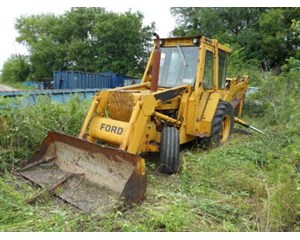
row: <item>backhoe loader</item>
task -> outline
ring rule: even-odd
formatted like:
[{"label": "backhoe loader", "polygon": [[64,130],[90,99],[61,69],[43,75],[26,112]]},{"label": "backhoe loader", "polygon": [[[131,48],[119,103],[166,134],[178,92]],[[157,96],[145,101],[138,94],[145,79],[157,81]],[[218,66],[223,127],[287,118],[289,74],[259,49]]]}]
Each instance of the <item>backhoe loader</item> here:
[{"label": "backhoe loader", "polygon": [[155,33],[154,46],[145,70],[141,84],[134,85],[100,91],[95,97],[92,102],[78,138],[55,132],[49,132],[42,144],[40,149],[20,172],[22,176],[47,189],[51,189],[58,196],[81,209],[87,212],[96,211],[115,201],[124,204],[140,203],[144,200],[147,182],[146,175],[146,164],[142,154],[149,152],[156,152],[160,153],[159,171],[166,174],[171,174],[179,172],[181,167],[180,154],[180,146],[185,143],[197,140],[204,140],[212,146],[218,146],[227,142],[233,130],[234,121],[242,112],[244,104],[245,94],[249,85],[249,76],[238,78],[226,78],[228,56],[232,50],[214,39],[210,39],[203,36],[189,37],[161,38]]}]

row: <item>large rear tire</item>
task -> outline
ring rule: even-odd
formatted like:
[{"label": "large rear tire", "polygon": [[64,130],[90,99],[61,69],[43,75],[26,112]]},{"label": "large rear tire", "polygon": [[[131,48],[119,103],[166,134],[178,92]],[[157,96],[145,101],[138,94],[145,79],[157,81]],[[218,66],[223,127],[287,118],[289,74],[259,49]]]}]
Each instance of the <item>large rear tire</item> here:
[{"label": "large rear tire", "polygon": [[211,133],[210,142],[213,147],[215,146],[219,146],[225,143],[229,140],[231,135],[233,131],[234,123],[234,118],[233,109],[230,103],[221,100],[217,109],[213,119]]},{"label": "large rear tire", "polygon": [[181,166],[180,161],[180,145],[179,134],[178,130],[174,127],[163,127],[161,134],[160,155],[160,162],[159,170],[161,173],[170,174],[176,173],[180,171]]}]

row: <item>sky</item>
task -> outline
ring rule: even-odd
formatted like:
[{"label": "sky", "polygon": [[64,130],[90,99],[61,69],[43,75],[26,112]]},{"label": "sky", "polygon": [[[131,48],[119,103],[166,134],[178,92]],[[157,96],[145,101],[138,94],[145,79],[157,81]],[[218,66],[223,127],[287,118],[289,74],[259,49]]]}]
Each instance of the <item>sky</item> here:
[{"label": "sky", "polygon": [[[162,37],[167,37],[174,28],[176,24],[175,19],[170,15],[170,7],[181,7],[194,6],[205,7],[218,6],[222,7],[227,6],[243,6],[244,1],[228,0],[210,0],[206,1],[196,0],[154,0],[150,1],[144,0],[63,0],[9,0],[0,2],[0,29],[1,33],[0,42],[0,70],[4,62],[13,54],[27,54],[26,48],[15,41],[18,34],[14,27],[15,19],[23,15],[28,15],[46,13],[62,14],[66,11],[70,10],[71,7],[104,7],[107,11],[124,12],[129,10],[136,11],[138,10],[144,14],[144,25],[148,25],[152,22],[156,22],[157,33]],[[251,4],[246,6],[268,6],[268,4],[273,4],[270,6],[295,6],[300,5],[297,0],[288,0],[282,1],[276,0],[268,1],[269,3],[264,2],[260,0],[250,0]]]},{"label": "sky", "polygon": [[142,3],[146,1],[97,0],[74,0],[70,1],[62,0],[59,1],[55,0],[29,0],[23,1],[10,0],[6,1],[1,1],[0,6],[0,27],[1,31],[0,44],[0,70],[4,62],[13,54],[27,54],[26,48],[15,41],[18,34],[16,30],[14,29],[15,19],[22,15],[28,15],[46,13],[62,14],[66,11],[70,10],[70,8],[79,6],[86,7],[96,6],[105,8],[109,11],[120,12],[124,12],[130,10],[135,11],[140,10],[144,15],[144,25],[148,25],[152,22],[156,22],[157,31],[161,37],[167,37],[169,32],[172,31],[175,26],[175,20],[171,15],[169,9],[172,6],[166,1],[161,3],[159,7],[155,7],[152,0],[151,3]]}]

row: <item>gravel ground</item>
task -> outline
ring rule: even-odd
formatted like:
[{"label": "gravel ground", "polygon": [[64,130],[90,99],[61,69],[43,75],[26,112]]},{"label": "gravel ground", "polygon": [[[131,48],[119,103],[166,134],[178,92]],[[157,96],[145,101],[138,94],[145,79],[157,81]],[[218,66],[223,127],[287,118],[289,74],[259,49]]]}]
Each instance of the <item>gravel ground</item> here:
[{"label": "gravel ground", "polygon": [[3,84],[0,84],[0,91],[18,91],[18,89],[13,88]]}]

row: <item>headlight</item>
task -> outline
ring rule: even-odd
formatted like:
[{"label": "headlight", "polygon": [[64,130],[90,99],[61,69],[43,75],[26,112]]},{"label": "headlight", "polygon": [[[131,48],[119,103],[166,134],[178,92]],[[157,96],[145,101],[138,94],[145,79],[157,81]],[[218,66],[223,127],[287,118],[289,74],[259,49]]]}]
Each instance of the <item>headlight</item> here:
[{"label": "headlight", "polygon": [[193,44],[198,45],[199,45],[199,38],[193,38]]}]

